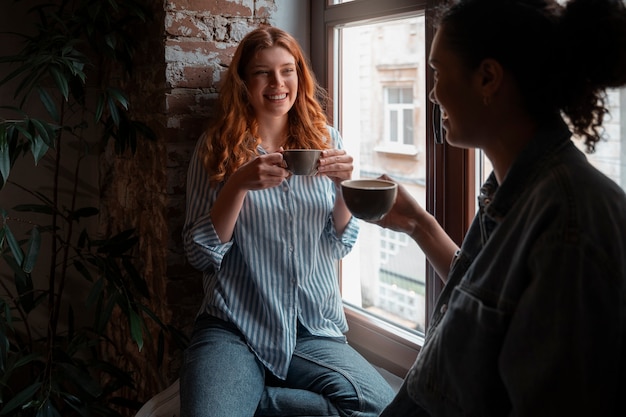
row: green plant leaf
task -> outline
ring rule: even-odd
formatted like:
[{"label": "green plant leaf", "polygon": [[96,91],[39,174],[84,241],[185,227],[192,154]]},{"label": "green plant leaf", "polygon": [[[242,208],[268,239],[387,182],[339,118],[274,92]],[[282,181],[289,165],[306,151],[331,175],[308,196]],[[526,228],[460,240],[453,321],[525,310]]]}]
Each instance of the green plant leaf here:
[{"label": "green plant leaf", "polygon": [[37,140],[37,138],[35,138],[31,145],[31,151],[33,155],[35,163],[36,166],[38,163],[48,151],[50,147],[46,144],[44,140]]},{"label": "green plant leaf", "polygon": [[91,217],[96,215],[100,212],[97,208],[93,207],[83,207],[73,212],[71,217],[74,219],[78,220],[82,217]]},{"label": "green plant leaf", "polygon": [[8,137],[6,127],[3,122],[0,126],[0,174],[3,179],[3,183],[6,183],[10,172],[11,166],[11,160],[9,146]]},{"label": "green plant leaf", "polygon": [[[10,347],[9,340],[6,336],[5,330],[0,330],[0,374],[6,374],[6,369],[5,365],[7,362],[8,354]],[[5,300],[0,300],[0,307],[4,306],[4,312],[10,314],[10,309],[8,312],[8,304],[3,301]]]},{"label": "green plant leaf", "polygon": [[40,99],[47,111],[50,115],[54,121],[58,123],[60,120],[59,113],[58,113],[56,105],[53,100],[49,93],[42,87],[38,87],[37,90],[38,90]]},{"label": "green plant leaf", "polygon": [[21,102],[21,106],[23,106],[31,91],[35,84],[41,78],[42,70],[37,68],[32,68],[27,65],[23,67],[24,70],[27,74],[15,89],[14,98],[16,98],[21,95],[23,97]]},{"label": "green plant leaf", "polygon": [[116,39],[114,35],[115,34],[107,34],[105,37],[105,42],[107,45],[111,50],[115,50],[116,48]]},{"label": "green plant leaf", "polygon": [[[24,74],[28,69],[28,65],[22,65],[17,68],[0,80],[0,85],[3,85],[15,78]],[[15,56],[0,57],[0,63],[12,63],[24,61],[21,57],[13,55]]]},{"label": "green plant leaf", "polygon": [[13,234],[10,229],[8,224],[5,223],[4,228],[5,234],[5,238],[13,256],[17,264],[21,266],[23,263],[24,258],[24,254],[18,242]]},{"label": "green plant leaf", "polygon": [[29,274],[31,273],[36,263],[38,257],[39,251],[41,244],[41,238],[39,230],[37,226],[34,226],[31,230],[30,237],[27,246],[24,263],[23,268],[22,266],[23,271]]},{"label": "green plant leaf", "polygon": [[155,133],[149,126],[142,122],[137,121],[133,121],[132,124],[132,128],[138,132],[144,137],[149,140],[154,141],[158,138],[157,137]]},{"label": "green plant leaf", "polygon": [[42,359],[41,355],[37,353],[30,353],[32,354],[27,354],[19,358],[16,361],[13,367],[15,369],[19,368],[23,366],[27,365],[32,362],[39,361]]},{"label": "green plant leaf", "polygon": [[93,278],[89,271],[82,262],[76,260],[72,263],[76,269],[87,281],[92,282],[93,282]]},{"label": "green plant leaf", "polygon": [[132,340],[135,341],[140,351],[142,350],[143,346],[143,321],[139,315],[131,308],[129,311],[129,320]]},{"label": "green plant leaf", "polygon": [[[77,412],[76,416],[82,416],[89,417],[87,416],[98,415],[93,413],[89,410],[84,402],[80,400],[77,396],[66,393],[61,393],[65,403],[70,407]],[[116,414],[108,413],[102,413],[103,416],[119,417],[119,414],[115,413]]]},{"label": "green plant leaf", "polygon": [[36,394],[41,386],[41,382],[36,382],[29,386],[17,394],[11,399],[7,402],[5,406],[0,411],[0,416],[4,415],[8,415],[14,410],[25,405],[29,400],[33,399]]},{"label": "green plant leaf", "polygon": [[128,110],[128,100],[126,96],[123,92],[118,89],[114,88],[109,88],[108,91],[109,96],[110,96],[116,100],[125,110]]},{"label": "green plant leaf", "polygon": [[104,104],[105,100],[103,95],[99,95],[98,98],[96,106],[95,117],[95,121],[98,122],[101,120],[104,109]]},{"label": "green plant leaf", "polygon": [[31,275],[28,273],[23,271],[23,267],[20,267],[20,271],[15,271],[15,286],[19,296],[19,302],[26,313],[28,313],[34,309],[36,305],[34,297],[34,288]]},{"label": "green plant leaf", "polygon": [[114,101],[110,96],[107,101],[108,106],[111,119],[112,119],[115,126],[119,126],[120,122],[120,115],[117,107]]},{"label": "green plant leaf", "polygon": [[42,204],[21,204],[12,208],[16,211],[21,212],[32,212],[44,214],[50,214],[50,215],[55,213],[54,209],[48,205]]},{"label": "green plant leaf", "polygon": [[56,67],[50,67],[50,73],[54,80],[61,93],[66,101],[69,99],[69,84],[67,79]]},{"label": "green plant leaf", "polygon": [[121,260],[124,268],[130,278],[135,288],[144,298],[149,299],[150,297],[150,292],[148,288],[147,284],[145,280],[139,273],[135,267],[130,257],[125,257]]},{"label": "green plant leaf", "polygon": [[54,406],[48,398],[43,405],[39,408],[37,412],[36,417],[61,417],[61,416],[59,412]]},{"label": "green plant leaf", "polygon": [[106,303],[105,307],[98,310],[97,315],[95,319],[96,323],[94,326],[94,331],[98,334],[102,334],[106,328],[106,326],[109,321],[113,311],[119,300],[119,294],[115,293],[110,296]]},{"label": "green plant leaf", "polygon": [[80,234],[77,241],[77,248],[82,249],[86,247],[86,245],[90,243],[89,237],[86,230],[87,229],[83,229]]},{"label": "green plant leaf", "polygon": [[[47,123],[41,121],[37,119],[32,118],[28,120],[34,130],[38,135],[43,142],[49,147],[54,145],[54,141],[55,129]],[[37,135],[33,138],[37,139]]]},{"label": "green plant leaf", "polygon": [[21,124],[14,124],[13,127],[27,139],[32,143],[34,139],[30,131]]}]

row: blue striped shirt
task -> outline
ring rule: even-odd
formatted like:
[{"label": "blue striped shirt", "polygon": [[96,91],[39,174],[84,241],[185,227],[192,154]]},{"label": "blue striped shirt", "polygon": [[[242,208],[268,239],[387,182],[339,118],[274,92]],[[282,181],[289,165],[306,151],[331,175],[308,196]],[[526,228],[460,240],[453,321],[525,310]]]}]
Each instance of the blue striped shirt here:
[{"label": "blue striped shirt", "polygon": [[[341,236],[337,236],[332,215],[336,192],[333,182],[326,176],[292,176],[273,188],[248,192],[237,220],[232,240],[225,243],[220,242],[209,214],[212,205],[223,184],[212,188],[196,148],[190,163],[187,181],[187,207],[183,236],[186,254],[191,265],[203,272],[204,298],[200,311],[234,323],[244,335],[250,347],[264,365],[278,377],[285,378],[296,342],[297,324],[299,320],[314,336],[342,337],[347,328],[338,282],[338,260],[351,250],[356,240],[359,227],[356,219],[352,218]],[[329,127],[335,148],[342,148],[342,138],[335,129]],[[259,146],[259,153],[266,152]]]}]

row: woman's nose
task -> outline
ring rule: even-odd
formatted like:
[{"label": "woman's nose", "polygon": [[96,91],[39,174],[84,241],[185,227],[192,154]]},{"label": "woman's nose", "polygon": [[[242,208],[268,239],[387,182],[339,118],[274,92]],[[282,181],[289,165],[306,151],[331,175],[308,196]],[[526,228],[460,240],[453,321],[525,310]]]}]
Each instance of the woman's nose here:
[{"label": "woman's nose", "polygon": [[281,76],[280,72],[273,72],[271,73],[270,84],[273,85],[278,85],[278,86],[282,85],[283,81],[283,77]]}]

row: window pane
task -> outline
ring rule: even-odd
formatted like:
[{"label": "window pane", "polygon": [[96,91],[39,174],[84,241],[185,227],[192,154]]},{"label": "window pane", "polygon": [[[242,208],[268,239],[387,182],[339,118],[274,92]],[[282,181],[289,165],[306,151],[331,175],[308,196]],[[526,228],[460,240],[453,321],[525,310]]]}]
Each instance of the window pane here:
[{"label": "window pane", "polygon": [[413,92],[411,88],[403,88],[401,89],[400,90],[400,94],[401,98],[400,99],[400,103],[408,104],[412,104],[413,102]]},{"label": "window pane", "polygon": [[[426,165],[424,152],[425,144],[426,118],[421,110],[427,97],[425,89],[425,37],[423,16],[416,16],[359,24],[336,28],[338,43],[335,62],[341,63],[336,72],[339,81],[339,107],[336,116],[348,151],[355,159],[354,178],[373,178],[386,173],[405,186],[420,204],[425,205],[426,195],[425,185]],[[406,235],[383,229],[361,221],[361,230],[356,247],[342,262],[342,291],[346,302],[409,329],[423,332],[425,320],[425,288],[426,260],[419,247]]]},{"label": "window pane", "polygon": [[[590,162],[596,167],[612,179],[626,191],[626,88],[614,89],[607,91],[609,115],[604,118],[605,140],[597,144],[595,153],[586,155]],[[583,149],[582,141],[576,141],[580,148]]]},{"label": "window pane", "polygon": [[397,139],[398,131],[397,127],[398,125],[398,113],[399,112],[391,110],[389,116],[389,140],[392,142],[398,142],[398,137]]},{"label": "window pane", "polygon": [[401,102],[400,99],[400,95],[402,91],[402,89],[394,88],[388,88],[388,103],[391,104],[397,104]]},{"label": "window pane", "polygon": [[413,111],[410,109],[405,109],[403,113],[403,143],[407,145],[411,145],[414,143],[413,138],[414,131],[413,126]]}]

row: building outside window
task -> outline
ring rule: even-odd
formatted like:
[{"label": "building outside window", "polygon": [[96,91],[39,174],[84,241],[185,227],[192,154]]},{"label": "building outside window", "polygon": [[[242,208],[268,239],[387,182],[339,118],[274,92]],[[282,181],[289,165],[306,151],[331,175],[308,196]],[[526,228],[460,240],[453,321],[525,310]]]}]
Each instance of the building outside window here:
[{"label": "building outside window", "polygon": [[[416,15],[362,23],[336,29],[339,41],[338,50],[342,57],[337,69],[342,81],[338,90],[341,97],[338,118],[346,146],[356,160],[354,178],[374,178],[385,173],[402,183],[423,204],[425,200],[425,161],[423,152],[425,137],[425,117],[419,111],[419,97],[426,98],[423,74],[425,69],[424,56],[424,17]],[[415,243],[406,236],[363,222],[357,247],[342,263],[342,287],[345,301],[414,331],[423,332],[425,323],[424,295],[425,275],[425,258]]]}]

